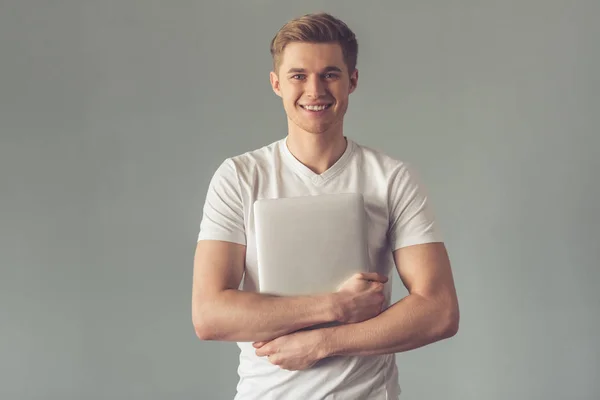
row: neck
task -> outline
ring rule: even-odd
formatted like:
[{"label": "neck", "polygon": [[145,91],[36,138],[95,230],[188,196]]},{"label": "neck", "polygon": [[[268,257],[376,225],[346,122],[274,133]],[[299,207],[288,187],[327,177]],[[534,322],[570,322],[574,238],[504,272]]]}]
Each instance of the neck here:
[{"label": "neck", "polygon": [[321,174],[334,165],[345,152],[347,145],[347,141],[341,129],[323,133],[315,134],[303,131],[299,131],[290,129],[288,135],[286,142],[288,149],[296,159],[317,174]]}]

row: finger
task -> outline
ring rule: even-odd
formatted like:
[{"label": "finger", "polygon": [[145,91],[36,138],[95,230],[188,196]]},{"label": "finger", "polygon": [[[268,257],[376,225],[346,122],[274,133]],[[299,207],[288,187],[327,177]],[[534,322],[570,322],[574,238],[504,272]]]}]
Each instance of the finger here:
[{"label": "finger", "polygon": [[388,277],[374,272],[371,273],[362,273],[361,276],[362,279],[373,281],[382,283],[386,283],[388,281]]},{"label": "finger", "polygon": [[276,353],[272,355],[268,356],[268,361],[273,365],[278,366],[283,369],[284,360],[279,358]]},{"label": "finger", "polygon": [[267,356],[271,353],[268,349],[268,348],[264,346],[260,348],[258,348],[255,352],[255,353],[258,357],[262,357]]},{"label": "finger", "polygon": [[259,348],[263,347],[266,343],[267,342],[254,342],[253,345],[253,347],[258,349]]},{"label": "finger", "polygon": [[268,346],[264,345],[257,348],[255,352],[257,356],[262,357],[268,356],[274,353],[273,352],[272,346]]}]

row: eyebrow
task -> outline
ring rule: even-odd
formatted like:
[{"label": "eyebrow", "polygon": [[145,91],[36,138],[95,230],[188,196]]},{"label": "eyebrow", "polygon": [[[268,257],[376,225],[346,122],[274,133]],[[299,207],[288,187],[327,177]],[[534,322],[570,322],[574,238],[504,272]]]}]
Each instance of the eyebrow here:
[{"label": "eyebrow", "polygon": [[[333,66],[329,66],[325,68],[324,67],[323,73],[328,72],[333,72],[331,71],[340,72],[341,74],[342,70],[340,68]],[[303,73],[307,71],[303,68],[290,68],[292,69],[288,70],[288,74],[295,73]]]}]

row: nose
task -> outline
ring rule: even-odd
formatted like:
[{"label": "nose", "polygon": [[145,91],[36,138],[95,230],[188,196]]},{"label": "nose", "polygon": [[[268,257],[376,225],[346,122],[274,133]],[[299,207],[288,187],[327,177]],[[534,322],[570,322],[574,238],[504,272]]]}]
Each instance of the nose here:
[{"label": "nose", "polygon": [[324,84],[319,76],[314,76],[314,75],[307,79],[305,90],[306,96],[316,99],[322,97],[326,95],[325,85]]}]

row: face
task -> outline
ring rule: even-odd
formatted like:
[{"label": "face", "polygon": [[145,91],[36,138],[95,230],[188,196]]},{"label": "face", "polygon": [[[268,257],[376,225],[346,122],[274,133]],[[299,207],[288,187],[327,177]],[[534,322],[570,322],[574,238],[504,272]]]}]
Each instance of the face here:
[{"label": "face", "polygon": [[349,94],[355,90],[358,78],[358,71],[349,72],[344,60],[341,46],[336,43],[316,43],[294,42],[287,45],[283,52],[281,62],[277,73],[271,72],[271,82],[274,92],[281,97],[291,128],[295,127],[312,134],[321,134],[333,131],[342,127],[342,122],[348,106]]}]

